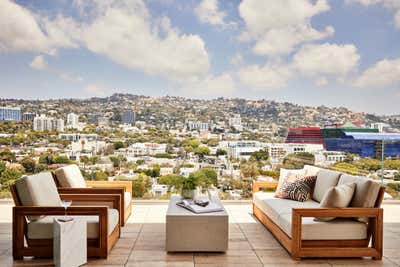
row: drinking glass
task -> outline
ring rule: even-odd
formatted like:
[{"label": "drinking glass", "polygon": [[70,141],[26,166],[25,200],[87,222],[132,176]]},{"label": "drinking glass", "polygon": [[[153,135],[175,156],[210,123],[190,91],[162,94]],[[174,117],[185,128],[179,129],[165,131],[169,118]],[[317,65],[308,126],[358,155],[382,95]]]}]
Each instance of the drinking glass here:
[{"label": "drinking glass", "polygon": [[71,207],[72,201],[68,200],[62,200],[61,204],[64,208],[65,210],[64,219],[66,222],[67,218],[67,209],[70,205]]}]

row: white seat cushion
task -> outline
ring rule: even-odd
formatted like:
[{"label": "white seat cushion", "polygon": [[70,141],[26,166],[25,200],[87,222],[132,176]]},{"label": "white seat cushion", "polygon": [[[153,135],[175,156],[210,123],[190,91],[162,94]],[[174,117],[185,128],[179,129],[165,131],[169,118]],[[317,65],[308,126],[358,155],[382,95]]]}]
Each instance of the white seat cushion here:
[{"label": "white seat cushion", "polygon": [[[367,236],[367,224],[353,220],[349,219],[337,219],[327,222],[320,222],[314,221],[312,217],[308,217],[306,218],[302,218],[302,240],[348,240],[357,239],[355,240],[365,239]],[[292,214],[281,214],[278,220],[278,225],[287,235],[291,237],[291,226]]]},{"label": "white seat cushion", "polygon": [[[28,223],[27,228],[27,234],[30,239],[53,239],[53,222],[54,218],[61,218],[64,216],[46,216],[38,220]],[[98,222],[99,216],[79,216],[79,218],[83,218],[87,220],[87,238],[98,238],[99,233]],[[114,209],[108,209],[108,236],[112,233],[117,225],[119,220],[119,215],[118,210]]]},{"label": "white seat cushion", "polygon": [[[328,222],[315,222],[313,217],[303,218],[302,229],[302,240],[337,240],[360,239],[365,239],[367,234],[367,225],[364,223],[358,222],[351,219],[338,219]],[[272,193],[257,192],[253,194],[253,203],[261,210],[277,225],[289,236],[291,237],[291,228],[292,208],[319,208],[319,203],[312,200],[301,202],[285,199],[275,198]]]},{"label": "white seat cushion", "polygon": [[129,192],[125,192],[124,199],[124,205],[125,211],[129,206],[130,205],[131,205],[132,200],[131,193]]},{"label": "white seat cushion", "polygon": [[56,178],[61,187],[74,188],[87,188],[86,183],[78,166],[74,164],[72,164],[67,166],[59,168],[54,171]]},{"label": "white seat cushion", "polygon": [[[19,179],[15,182],[16,189],[20,200],[23,206],[61,206],[61,200],[57,190],[57,188],[52,175],[50,172],[44,172],[33,175],[23,177]],[[29,220],[35,220],[40,218],[40,216],[28,216]]]}]

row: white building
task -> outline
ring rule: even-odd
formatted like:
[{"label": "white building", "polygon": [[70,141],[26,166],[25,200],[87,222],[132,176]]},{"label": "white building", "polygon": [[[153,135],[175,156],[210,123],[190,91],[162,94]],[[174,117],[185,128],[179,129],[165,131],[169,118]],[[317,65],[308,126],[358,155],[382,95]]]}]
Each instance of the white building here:
[{"label": "white building", "polygon": [[168,186],[163,184],[161,184],[153,183],[152,186],[151,191],[152,195],[158,197],[167,194],[168,190]]},{"label": "white building", "polygon": [[263,149],[268,145],[265,143],[260,142],[256,141],[222,141],[224,142],[220,142],[218,148],[220,148],[224,149],[228,152],[228,156],[232,157],[236,159],[249,159],[252,153]]},{"label": "white building", "polygon": [[294,154],[303,152],[307,152],[313,154],[322,153],[323,149],[323,145],[319,144],[308,144],[286,143],[271,143],[269,144],[268,145],[268,149],[270,156],[270,160],[272,164],[276,164],[281,163],[281,162],[286,156],[290,154]]},{"label": "white building", "polygon": [[42,114],[43,115],[37,116],[35,117],[33,121],[33,130],[36,131],[51,131],[53,128],[53,123],[52,121],[53,119]]},{"label": "white building", "polygon": [[63,132],[64,130],[64,120],[62,119],[55,119],[52,121],[52,125],[53,129],[59,132]]},{"label": "white building", "polygon": [[209,123],[198,121],[193,121],[189,120],[185,122],[187,126],[190,131],[195,130],[205,131],[209,130]]},{"label": "white building", "polygon": [[167,144],[163,144],[153,143],[148,142],[146,143],[135,143],[129,146],[127,150],[127,156],[146,155],[153,155],[162,153],[166,153]]},{"label": "white building", "polygon": [[334,164],[338,162],[344,161],[346,157],[346,153],[345,152],[337,151],[323,151],[319,153],[316,153],[315,156],[315,163],[316,165],[325,166],[329,166]]},{"label": "white building", "polygon": [[231,116],[228,121],[229,126],[232,127],[238,131],[242,131],[243,129],[241,118],[240,114],[234,114],[232,118]]},{"label": "white building", "polygon": [[74,129],[78,129],[79,127],[79,115],[73,113],[69,113],[67,116],[67,120],[66,127],[69,128]]},{"label": "white building", "polygon": [[58,137],[63,140],[77,141],[82,139],[91,140],[97,140],[98,136],[97,134],[91,134],[73,133],[60,133]]}]

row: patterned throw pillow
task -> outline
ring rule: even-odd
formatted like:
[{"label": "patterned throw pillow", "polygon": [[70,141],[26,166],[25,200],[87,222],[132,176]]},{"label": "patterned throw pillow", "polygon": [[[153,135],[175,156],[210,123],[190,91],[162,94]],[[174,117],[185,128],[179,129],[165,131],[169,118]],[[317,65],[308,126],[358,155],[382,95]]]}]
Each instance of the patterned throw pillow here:
[{"label": "patterned throw pillow", "polygon": [[317,178],[317,176],[305,176],[307,177],[302,177],[295,179],[287,179],[282,186],[280,192],[275,192],[275,197],[294,200],[298,201],[303,202],[310,199],[312,194],[313,189]]}]

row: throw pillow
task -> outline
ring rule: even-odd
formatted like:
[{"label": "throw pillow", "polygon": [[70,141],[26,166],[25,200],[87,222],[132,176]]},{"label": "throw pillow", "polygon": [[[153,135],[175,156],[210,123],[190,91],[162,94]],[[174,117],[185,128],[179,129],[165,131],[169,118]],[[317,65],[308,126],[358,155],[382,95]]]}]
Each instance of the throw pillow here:
[{"label": "throw pillow", "polygon": [[291,179],[295,179],[306,176],[305,171],[306,170],[300,169],[291,170],[293,169],[287,169],[281,168],[280,171],[280,175],[278,183],[276,190],[276,194],[280,194],[278,193],[281,192],[282,186],[285,182],[288,179],[293,180]]},{"label": "throw pillow", "polygon": [[315,176],[305,176],[307,177],[302,177],[296,178],[294,179],[289,177],[284,183],[281,188],[280,192],[276,192],[275,196],[279,198],[282,198],[294,200],[298,201],[303,202],[311,198],[311,196],[315,183],[317,177]]},{"label": "throw pillow", "polygon": [[[344,184],[332,187],[328,189],[324,195],[322,200],[320,203],[319,207],[322,208],[343,208],[348,207],[353,197],[355,191],[356,185],[355,183],[347,183],[349,184]],[[335,217],[317,217],[313,220],[318,221],[330,221],[335,219]]]}]

